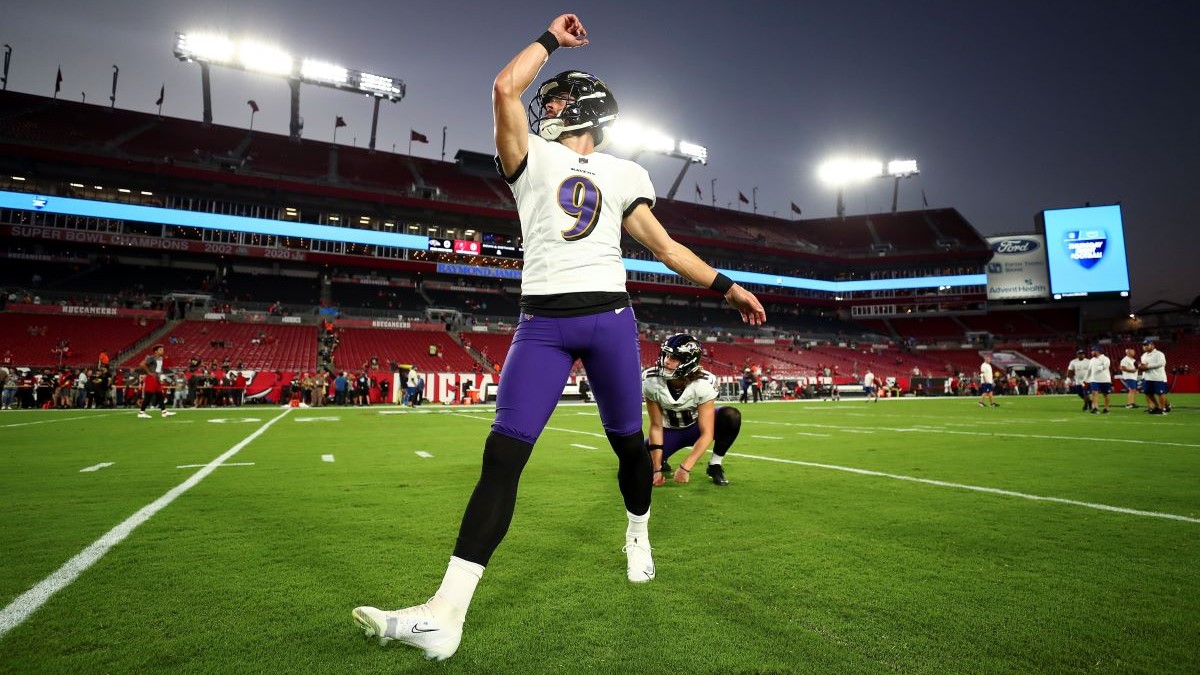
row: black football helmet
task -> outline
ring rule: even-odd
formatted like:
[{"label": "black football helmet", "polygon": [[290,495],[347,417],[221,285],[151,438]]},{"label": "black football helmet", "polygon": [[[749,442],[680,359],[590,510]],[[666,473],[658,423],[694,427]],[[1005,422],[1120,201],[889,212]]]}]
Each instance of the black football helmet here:
[{"label": "black football helmet", "polygon": [[[661,376],[668,379],[672,379],[685,377],[699,370],[703,349],[697,338],[689,334],[679,333],[669,337],[662,343],[657,364]],[[666,364],[668,358],[674,358],[678,363],[677,367],[669,369]]]},{"label": "black football helmet", "polygon": [[[580,71],[565,71],[540,84],[528,107],[528,115],[531,130],[546,140],[555,140],[564,132],[591,128],[594,134],[596,150],[600,150],[608,141],[604,128],[617,119],[618,107],[614,96],[605,84],[593,75]],[[545,108],[545,102],[558,97],[569,98],[570,102],[557,117],[548,117]]]}]

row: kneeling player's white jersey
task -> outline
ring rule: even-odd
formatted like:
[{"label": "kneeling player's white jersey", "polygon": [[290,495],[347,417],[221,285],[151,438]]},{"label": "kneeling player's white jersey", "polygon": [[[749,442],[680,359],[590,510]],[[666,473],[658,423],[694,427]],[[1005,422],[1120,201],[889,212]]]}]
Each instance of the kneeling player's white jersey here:
[{"label": "kneeling player's white jersey", "polygon": [[687,384],[677,397],[673,395],[668,386],[668,380],[660,375],[659,368],[655,366],[644,370],[642,374],[642,389],[646,400],[658,404],[663,411],[663,424],[665,428],[679,429],[689,427],[698,420],[697,410],[703,404],[714,400],[718,397],[716,376],[705,370],[700,370],[702,376]]}]

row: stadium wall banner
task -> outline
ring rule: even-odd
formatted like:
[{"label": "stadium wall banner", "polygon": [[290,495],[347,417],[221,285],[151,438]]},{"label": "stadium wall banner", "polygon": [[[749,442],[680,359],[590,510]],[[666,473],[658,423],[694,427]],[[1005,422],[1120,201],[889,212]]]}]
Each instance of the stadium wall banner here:
[{"label": "stadium wall banner", "polygon": [[78,316],[91,316],[125,318],[148,318],[161,319],[164,315],[162,310],[147,310],[89,306],[14,303],[7,305],[7,311],[12,312],[46,314],[62,314]]},{"label": "stadium wall banner", "polygon": [[994,255],[987,265],[987,299],[994,300],[1045,298],[1049,296],[1050,287],[1046,261],[1045,236],[1031,233],[1014,235],[987,237],[987,241]]}]

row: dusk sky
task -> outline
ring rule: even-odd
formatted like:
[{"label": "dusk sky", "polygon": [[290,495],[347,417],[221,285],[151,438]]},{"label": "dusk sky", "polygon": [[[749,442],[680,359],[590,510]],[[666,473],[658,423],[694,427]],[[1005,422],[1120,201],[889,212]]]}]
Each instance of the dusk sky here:
[{"label": "dusk sky", "polygon": [[[592,44],[553,54],[543,76],[576,67],[596,74],[614,90],[623,116],[709,147],[709,166],[692,166],[676,198],[693,200],[697,183],[707,204],[714,178],[718,206],[737,208],[737,192],[757,196],[759,213],[789,217],[789,201],[801,206],[804,219],[835,215],[835,192],[816,181],[815,166],[832,155],[917,158],[922,174],[901,183],[900,209],[921,209],[923,190],[931,207],[956,207],[983,235],[1033,230],[1035,213],[1045,208],[1121,202],[1124,210],[1135,309],[1161,298],[1188,303],[1200,292],[1198,177],[1191,174],[1200,159],[1200,4],[1192,2],[845,2],[839,3],[719,2],[555,3],[439,2],[169,2],[45,0],[10,4],[0,14],[0,41],[14,47],[8,89],[51,96],[58,66],[65,80],[59,97],[107,106],[113,64],[121,67],[117,107],[150,112],[165,82],[164,116],[201,119],[200,69],[171,55],[175,31],[214,31],[271,42],[290,52],[405,80],[408,97],[381,109],[378,148],[407,152],[410,128],[428,136],[429,145],[413,144],[413,155],[438,158],[445,125],[447,160],[459,149],[493,152],[490,86],[497,71],[563,11],[580,15]],[[287,134],[288,86],[281,80],[227,69],[213,68],[214,122],[243,127],[249,124],[248,98],[259,103],[255,129]],[[331,140],[335,115],[346,118],[338,143],[367,145],[372,105],[363,97],[306,86],[300,94],[305,138]],[[892,182],[881,180],[846,192],[848,214],[890,210]],[[678,160],[642,159],[663,196],[678,172]]]}]

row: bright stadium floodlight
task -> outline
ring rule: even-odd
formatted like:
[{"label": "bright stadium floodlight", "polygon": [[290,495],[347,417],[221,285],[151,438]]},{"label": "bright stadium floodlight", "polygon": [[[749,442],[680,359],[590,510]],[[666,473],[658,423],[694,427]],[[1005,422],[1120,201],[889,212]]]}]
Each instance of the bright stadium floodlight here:
[{"label": "bright stadium floodlight", "polygon": [[225,64],[232,61],[236,50],[233,42],[227,37],[202,33],[196,34],[191,33],[187,34],[176,33],[176,44],[174,52],[177,58],[184,60],[205,62],[215,64]]},{"label": "bright stadium floodlight", "polygon": [[330,63],[308,58],[298,59],[279,48],[251,40],[236,41],[224,36],[201,33],[176,33],[174,55],[181,61],[197,63],[201,66],[204,113],[203,120],[206,125],[212,125],[211,89],[208,66],[217,65],[280,77],[287,80],[291,89],[291,107],[290,136],[294,141],[299,141],[301,126],[299,111],[299,88],[302,83],[350,91],[373,97],[374,106],[369,146],[370,150],[375,150],[379,103],[384,99],[394,103],[401,101],[406,94],[406,86],[400,79],[352,70]]},{"label": "bright stadium floodlight", "polygon": [[844,218],[845,209],[844,204],[844,190],[847,185],[858,183],[883,175],[884,166],[881,161],[873,159],[858,159],[836,158],[822,163],[817,170],[817,175],[822,182],[837,188],[837,218]]},{"label": "bright stadium floodlight", "polygon": [[851,159],[837,158],[825,162],[819,166],[817,172],[818,176],[823,182],[836,187],[840,187],[878,177],[883,174],[883,162],[873,159]]},{"label": "bright stadium floodlight", "polygon": [[635,162],[643,152],[650,152],[683,160],[684,165],[666,196],[673,199],[687,170],[692,163],[707,164],[707,150],[704,146],[688,141],[678,141],[660,131],[648,128],[634,120],[618,120],[609,127],[607,133],[613,145],[622,148],[631,153],[631,157]]},{"label": "bright stadium floodlight", "polygon": [[905,160],[893,160],[888,163],[887,168],[887,176],[894,178],[892,208],[892,213],[897,213],[899,183],[902,178],[908,178],[919,174],[919,168],[916,160],[912,159]]},{"label": "bright stadium floodlight", "polygon": [[251,71],[269,75],[288,76],[292,75],[295,69],[294,59],[291,55],[273,46],[251,41],[244,41],[238,44],[238,60],[244,69]]},{"label": "bright stadium floodlight", "polygon": [[886,172],[888,176],[895,177],[908,177],[919,173],[917,161],[912,159],[905,160],[893,160],[888,162]]},{"label": "bright stadium floodlight", "polygon": [[300,74],[302,79],[337,86],[345,86],[349,81],[349,75],[348,70],[337,65],[311,59],[306,59],[301,63]]}]

